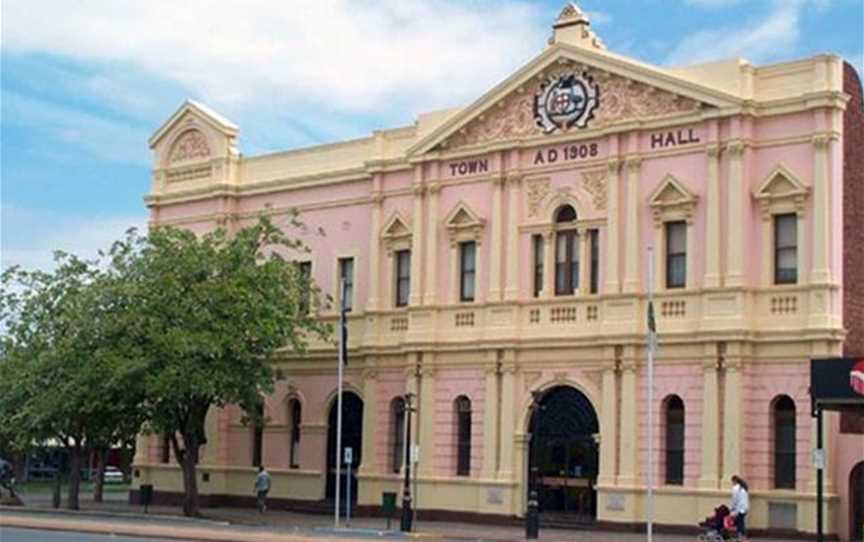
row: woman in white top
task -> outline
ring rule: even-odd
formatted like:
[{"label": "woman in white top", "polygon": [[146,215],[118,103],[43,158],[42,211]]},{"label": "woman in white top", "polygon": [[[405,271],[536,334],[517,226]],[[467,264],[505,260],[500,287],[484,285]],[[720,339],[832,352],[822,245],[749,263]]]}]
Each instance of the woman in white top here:
[{"label": "woman in white top", "polygon": [[730,509],[735,521],[736,530],[738,531],[739,538],[746,539],[746,516],[749,511],[749,498],[748,487],[745,481],[737,475],[732,475],[731,480],[733,485],[731,495],[731,502]]}]

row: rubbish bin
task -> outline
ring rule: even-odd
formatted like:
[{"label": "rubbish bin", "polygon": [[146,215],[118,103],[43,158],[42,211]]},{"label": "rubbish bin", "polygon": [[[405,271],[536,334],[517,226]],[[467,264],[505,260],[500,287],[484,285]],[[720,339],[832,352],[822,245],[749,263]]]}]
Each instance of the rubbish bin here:
[{"label": "rubbish bin", "polygon": [[397,494],[394,492],[382,492],[382,512],[386,515],[387,519],[387,529],[389,530],[391,527],[391,521],[392,517],[395,512],[396,508],[396,502]]}]

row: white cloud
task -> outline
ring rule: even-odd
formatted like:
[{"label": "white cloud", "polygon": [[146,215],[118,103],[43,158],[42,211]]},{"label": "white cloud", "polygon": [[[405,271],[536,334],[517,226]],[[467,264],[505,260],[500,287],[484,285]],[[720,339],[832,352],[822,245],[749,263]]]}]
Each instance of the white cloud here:
[{"label": "white cloud", "polygon": [[687,4],[710,8],[717,8],[726,7],[740,3],[743,0],[684,0]]},{"label": "white cloud", "polygon": [[415,0],[352,1],[344,0],[296,0],[288,2],[224,0],[216,4],[206,0],[192,0],[167,4],[125,0],[58,2],[51,0],[6,0],[3,5],[4,27],[3,47],[11,51],[49,53],[82,61],[132,67],[184,86],[194,96],[210,102],[236,106],[279,95],[284,103],[307,104],[330,110],[369,112],[400,105],[416,111],[470,100],[539,52],[549,29],[539,6],[520,0],[466,2]]},{"label": "white cloud", "polygon": [[672,51],[666,59],[666,64],[681,65],[741,56],[756,62],[777,58],[792,53],[800,37],[799,24],[804,0],[779,0],[773,3],[772,9],[765,19],[746,22],[742,25],[708,30],[700,30],[684,38]]},{"label": "white cloud", "polygon": [[62,216],[4,205],[2,209],[2,230],[0,230],[0,269],[5,269],[13,265],[19,265],[25,268],[50,270],[54,268],[53,255],[54,250],[62,250],[84,258],[95,258],[100,250],[108,250],[113,242],[121,238],[126,230],[135,226],[141,231],[146,231],[147,223],[146,215],[122,217],[72,216]]}]

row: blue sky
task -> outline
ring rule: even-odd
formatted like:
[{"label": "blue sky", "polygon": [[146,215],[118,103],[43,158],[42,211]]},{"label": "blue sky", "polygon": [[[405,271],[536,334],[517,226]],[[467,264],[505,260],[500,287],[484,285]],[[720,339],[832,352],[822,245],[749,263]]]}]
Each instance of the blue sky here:
[{"label": "blue sky", "polygon": [[[240,125],[240,148],[247,155],[362,136],[375,129],[411,123],[419,112],[467,104],[541,51],[564,1],[470,0],[254,0],[104,1],[4,0],[2,6],[2,75],[0,133],[0,265],[49,266],[53,248],[90,256],[131,226],[144,226],[148,215],[141,199],[150,187],[148,137],[187,97],[202,101]],[[678,65],[741,55],[758,64],[829,52],[845,56],[862,71],[864,12],[861,0],[584,0],[579,3],[610,50],[661,65]]]}]

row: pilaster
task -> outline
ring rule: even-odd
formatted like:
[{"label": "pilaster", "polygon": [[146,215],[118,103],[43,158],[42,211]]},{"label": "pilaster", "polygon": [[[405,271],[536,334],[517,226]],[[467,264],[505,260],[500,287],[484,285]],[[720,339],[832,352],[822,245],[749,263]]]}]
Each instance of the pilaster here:
[{"label": "pilaster", "polygon": [[515,171],[507,176],[508,184],[507,244],[506,265],[505,301],[514,301],[518,298],[519,282],[519,261],[520,257],[519,250],[519,205],[523,175]]},{"label": "pilaster", "polygon": [[544,252],[543,281],[543,288],[541,292],[541,297],[545,299],[551,299],[555,294],[555,235],[553,230],[542,233],[544,241],[543,248]]},{"label": "pilaster", "polygon": [[424,305],[433,305],[437,304],[437,271],[438,267],[437,263],[438,243],[438,225],[439,215],[438,210],[440,187],[439,183],[431,183],[428,188],[429,200],[429,207],[427,229],[428,227],[428,238],[426,260],[426,290],[424,296]]},{"label": "pilaster", "polygon": [[586,296],[590,291],[590,242],[587,228],[579,228],[578,233],[579,269],[579,287],[578,292]]},{"label": "pilaster", "polygon": [[360,474],[370,474],[378,471],[375,451],[378,423],[377,407],[378,403],[377,388],[377,370],[373,367],[368,367],[362,371],[363,383],[363,397],[364,401],[363,416],[364,437],[362,441],[362,451],[361,462],[358,470]]},{"label": "pilaster", "polygon": [[626,219],[625,223],[626,235],[625,243],[626,247],[624,289],[624,293],[634,293],[639,291],[639,223],[640,218],[639,207],[639,191],[641,163],[641,157],[634,156],[626,158],[627,194]]},{"label": "pilaster", "polygon": [[499,377],[497,357],[497,351],[491,350],[488,354],[488,358],[485,368],[485,398],[483,424],[483,461],[481,475],[482,479],[494,479],[497,470],[498,450],[499,408],[499,390],[498,381]]},{"label": "pilaster", "polygon": [[615,482],[615,467],[617,463],[617,451],[616,447],[617,439],[617,393],[615,364],[604,367],[602,378],[602,400],[600,424],[600,435],[601,433],[598,485],[603,486],[612,486]]},{"label": "pilaster", "polygon": [[491,244],[490,249],[488,301],[492,302],[501,301],[501,265],[502,235],[503,226],[502,221],[502,195],[505,178],[501,173],[492,178],[493,188],[491,230]]},{"label": "pilaster", "polygon": [[731,141],[726,148],[729,159],[727,188],[728,192],[728,199],[726,223],[727,238],[726,257],[726,276],[725,285],[729,287],[741,286],[743,282],[743,255],[745,246],[743,226],[744,222],[744,210],[743,165],[745,146],[743,141]]},{"label": "pilaster", "polygon": [[721,485],[728,484],[732,475],[741,474],[742,458],[741,448],[742,444],[742,402],[741,369],[742,363],[740,358],[731,358],[726,360],[724,364],[725,370],[723,392],[723,471]]},{"label": "pilaster", "polygon": [[414,206],[412,236],[410,276],[410,286],[409,305],[414,306],[418,306],[422,304],[423,294],[423,282],[421,279],[423,255],[423,239],[424,235],[423,206],[425,187],[420,184],[415,184],[413,189],[414,199]]},{"label": "pilaster", "polygon": [[[720,255],[720,202],[719,171],[719,146],[715,143],[708,145],[706,149],[707,159],[707,190],[706,225],[705,264],[705,272],[703,284],[704,288],[716,288],[721,286]],[[688,243],[690,233],[688,227]]]},{"label": "pilaster", "polygon": [[499,468],[497,478],[510,481],[514,476],[514,436],[516,428],[515,379],[516,366],[514,360],[508,359],[505,352],[505,359],[500,368],[501,376],[500,409],[500,425]]},{"label": "pilaster", "polygon": [[[814,156],[813,165],[813,227],[811,247],[812,247],[812,270],[810,276],[811,283],[818,284],[828,284],[831,280],[831,274],[829,262],[830,233],[829,208],[830,202],[828,156],[831,139],[826,135],[820,134],[812,138]],[[804,239],[799,238],[799,252]]]},{"label": "pilaster", "polygon": [[606,263],[604,293],[619,293],[620,289],[619,276],[619,229],[620,225],[619,200],[619,192],[621,161],[617,158],[613,158],[608,161],[607,202],[606,251]]},{"label": "pilaster", "polygon": [[[376,311],[379,307],[379,289],[381,277],[380,264],[380,241],[379,237],[381,228],[381,211],[383,200],[383,195],[378,191],[374,191],[370,199],[371,203],[370,238],[369,241],[369,263],[368,298],[366,302],[366,311]],[[380,178],[376,184],[380,185]],[[376,173],[376,177],[381,175]]]},{"label": "pilaster", "polygon": [[418,471],[419,476],[431,476],[433,472],[434,448],[435,438],[434,434],[435,414],[435,371],[433,367],[425,365],[429,362],[430,353],[426,353],[424,363],[421,368],[420,387],[419,408],[415,419],[419,425],[418,432],[419,436],[420,456]]},{"label": "pilaster", "polygon": [[718,407],[719,402],[718,371],[717,359],[713,344],[706,345],[706,358],[703,364],[702,417],[701,424],[702,439],[701,446],[701,457],[699,487],[703,489],[718,489],[719,461],[720,444],[719,439],[719,431],[720,421]]},{"label": "pilaster", "polygon": [[620,462],[620,470],[617,479],[617,485],[627,487],[636,486],[638,472],[637,467],[638,444],[637,439],[637,394],[636,365],[630,352],[631,359],[625,361],[622,371],[621,407]]}]

